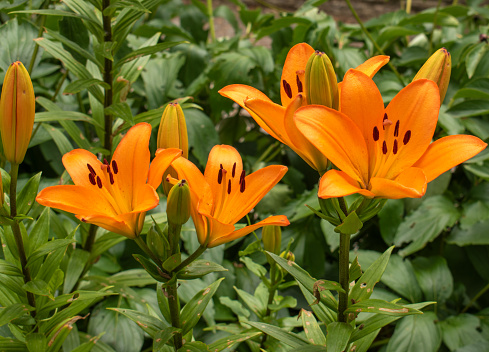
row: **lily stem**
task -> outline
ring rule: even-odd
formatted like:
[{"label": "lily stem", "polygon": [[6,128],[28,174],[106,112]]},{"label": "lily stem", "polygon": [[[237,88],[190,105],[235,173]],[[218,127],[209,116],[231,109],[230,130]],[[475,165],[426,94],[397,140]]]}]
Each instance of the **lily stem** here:
[{"label": "lily stem", "polygon": [[479,297],[480,297],[486,292],[489,290],[489,285],[488,283],[485,287],[476,294],[464,308],[461,312],[461,313],[465,313]]},{"label": "lily stem", "polygon": [[195,252],[194,252],[178,265],[178,266],[172,271],[176,273],[194,261],[206,250],[207,246],[204,244],[203,244],[199,246]]},{"label": "lily stem", "polygon": [[143,239],[139,236],[138,236],[134,238],[134,240],[143,251],[144,252],[162,269],[163,269],[162,264],[163,264],[160,258],[157,257],[151,250],[147,245]]},{"label": "lily stem", "polygon": [[345,293],[339,292],[338,317],[338,322],[347,322],[347,319],[344,313],[348,306],[349,280],[349,260],[350,238],[351,235],[349,234],[340,233],[339,260],[339,282]]},{"label": "lily stem", "polygon": [[[171,320],[172,327],[177,328],[181,328],[180,319],[180,304],[177,291],[178,287],[178,279],[176,278],[170,280],[166,287]],[[179,242],[181,230],[182,225],[177,225],[170,222],[168,228],[168,237],[171,251],[171,255],[178,253],[179,249]],[[182,347],[183,343],[183,337],[180,331],[177,334],[176,332],[173,339],[175,351]],[[174,274],[177,271],[173,271]]]},{"label": "lily stem", "polygon": [[98,226],[91,224],[89,225],[88,234],[83,247],[84,250],[90,253],[90,255],[89,259],[85,265],[81,274],[72,290],[72,292],[74,292],[78,290],[80,284],[83,280],[83,278],[90,269],[94,260],[91,257],[93,246],[95,242],[96,234],[98,227]]},{"label": "lily stem", "polygon": [[[105,58],[104,61],[104,75],[103,73],[104,82],[110,86],[105,89],[104,109],[112,105],[113,101],[113,91],[112,60]],[[110,158],[112,151],[112,115],[108,113],[104,112],[104,127],[105,131],[104,142],[104,148],[108,151],[106,157]],[[111,16],[103,15],[104,40],[104,44],[112,41]],[[110,0],[103,0],[102,9],[102,13],[106,13],[104,10],[110,6]]]},{"label": "lily stem", "polygon": [[[276,267],[277,263],[273,262],[270,267],[270,283],[268,299],[266,311],[264,317],[265,318],[270,316],[271,315],[271,311],[269,307],[269,305],[273,303],[274,298],[277,287],[276,274]],[[268,334],[264,334],[261,340],[260,347],[262,349],[264,349],[264,343],[266,342]]]},{"label": "lily stem", "polygon": [[215,42],[216,41],[216,37],[214,21],[213,8],[213,4],[212,0],[207,0],[207,8],[209,19],[209,29],[211,37],[211,42]]},{"label": "lily stem", "polygon": [[[360,26],[363,32],[368,38],[374,46],[378,52],[382,55],[385,55],[385,52],[383,50],[378,44],[369,32],[358,15],[351,3],[350,0],[345,0],[352,14]],[[404,86],[404,81],[402,77],[395,67],[389,60],[388,64],[391,69],[394,73],[398,79],[400,83]]]},{"label": "lily stem", "polygon": [[[10,175],[11,179],[10,186],[10,214],[14,221],[11,227],[13,232],[18,252],[25,283],[32,281],[29,269],[27,266],[27,259],[24,245],[19,223],[18,220],[13,219],[17,216],[17,206],[16,202],[17,192],[17,182],[18,176],[19,164],[11,164],[11,170]],[[33,293],[26,291],[26,293],[29,305],[35,308],[36,307],[35,300]],[[35,316],[35,311],[33,311],[31,316]]]}]

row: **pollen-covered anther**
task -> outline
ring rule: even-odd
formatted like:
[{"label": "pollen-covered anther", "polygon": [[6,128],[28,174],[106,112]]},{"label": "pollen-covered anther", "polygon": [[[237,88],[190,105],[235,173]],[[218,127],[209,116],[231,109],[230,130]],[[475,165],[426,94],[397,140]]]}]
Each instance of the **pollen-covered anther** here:
[{"label": "pollen-covered anther", "polygon": [[240,182],[240,191],[242,194],[245,190],[245,179],[243,178]]},{"label": "pollen-covered anther", "polygon": [[299,77],[300,76],[296,74],[296,81],[298,89],[298,92],[301,93],[303,92],[303,86],[301,81]]},{"label": "pollen-covered anther", "polygon": [[292,90],[290,84],[285,80],[282,81],[284,90],[286,94],[289,98],[290,100],[292,97]]},{"label": "pollen-covered anther", "polygon": [[399,135],[399,128],[400,122],[398,119],[395,126],[394,135],[394,137],[398,137]]},{"label": "pollen-covered anther", "polygon": [[112,160],[111,165],[112,165],[112,169],[115,175],[116,174],[118,173],[118,166],[115,160]]},{"label": "pollen-covered anther", "polygon": [[234,178],[235,177],[236,169],[236,161],[233,165],[232,172],[232,177]]},{"label": "pollen-covered anther", "polygon": [[379,131],[376,125],[373,130],[373,137],[374,141],[378,141],[380,136]]},{"label": "pollen-covered anther", "polygon": [[115,182],[113,174],[110,172],[110,168],[109,170],[109,176],[110,184],[114,184]]},{"label": "pollen-covered anther", "polygon": [[386,141],[383,142],[382,150],[383,154],[387,154],[387,150],[388,152]]},{"label": "pollen-covered anther", "polygon": [[409,141],[411,137],[411,130],[410,130],[406,131],[406,132],[403,139],[403,144],[406,145]]},{"label": "pollen-covered anther", "polygon": [[231,192],[231,180],[228,180],[228,182],[227,193],[230,194]]},{"label": "pollen-covered anther", "polygon": [[97,185],[101,190],[102,186],[102,182],[99,176],[97,176],[96,181]]},{"label": "pollen-covered anther", "polygon": [[393,149],[393,154],[397,154],[398,150],[398,143],[397,139],[394,140]]},{"label": "pollen-covered anther", "polygon": [[223,168],[220,168],[218,172],[218,184],[221,184],[222,183],[223,173]]},{"label": "pollen-covered anther", "polygon": [[96,173],[94,169],[91,165],[87,163],[87,164],[88,169],[91,175],[92,173],[95,177]]},{"label": "pollen-covered anther", "polygon": [[245,173],[244,169],[241,173],[239,183],[240,185],[243,181],[244,182],[245,177]]},{"label": "pollen-covered anther", "polygon": [[95,174],[93,173],[89,173],[88,178],[89,176],[89,180],[92,185],[96,185]]}]

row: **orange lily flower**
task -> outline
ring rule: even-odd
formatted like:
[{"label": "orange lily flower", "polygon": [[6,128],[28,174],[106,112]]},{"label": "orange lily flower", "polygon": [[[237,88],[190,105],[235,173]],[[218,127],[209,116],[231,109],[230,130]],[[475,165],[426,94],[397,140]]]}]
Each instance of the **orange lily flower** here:
[{"label": "orange lily flower", "polygon": [[431,143],[437,122],[440,103],[440,97],[437,85],[432,81],[425,79],[416,80],[400,91],[385,109],[380,92],[371,78],[362,72],[352,69],[345,76],[340,95],[340,111],[316,105],[307,106],[298,110],[295,115],[295,121],[299,129],[339,170],[330,170],[323,175],[320,181],[318,196],[322,198],[340,197],[356,193],[369,197],[388,198],[396,199],[407,197],[418,198],[424,195],[428,183],[444,172],[472,157],[488,146],[477,137],[466,135],[447,136]]},{"label": "orange lily flower", "polygon": [[[282,105],[277,104],[271,101],[264,93],[250,86],[236,84],[227,86],[220,90],[220,94],[233,100],[249,112],[260,127],[280,142],[287,145],[312,167],[321,174],[326,171],[328,162],[324,155],[301,134],[294,123],[293,117],[294,113],[298,108],[307,104],[304,90],[306,65],[311,55],[316,51],[306,43],[300,43],[291,48],[286,58],[282,73],[280,89]],[[388,56],[375,56],[356,68],[371,77],[390,60]]]},{"label": "orange lily flower", "polygon": [[[130,129],[118,145],[111,161],[100,162],[95,155],[83,149],[76,149],[64,155],[62,160],[75,185],[62,185],[47,187],[40,192],[35,200],[42,205],[55,208],[76,214],[78,219],[101,227],[129,238],[134,238],[139,235],[143,225],[145,212],[157,206],[160,201],[155,190],[161,180],[161,175],[159,181],[154,177],[147,183],[150,166],[150,152],[148,146],[151,133],[151,125],[146,123],[139,123]],[[155,158],[151,168],[166,169],[174,159],[178,158],[183,152],[178,149],[166,149]]]},{"label": "orange lily flower", "polygon": [[280,215],[271,217],[252,225],[236,230],[234,224],[246,215],[283,176],[287,172],[287,167],[279,165],[274,165],[266,167],[246,176],[240,155],[235,148],[225,145],[218,145],[211,150],[204,174],[191,162],[183,158],[176,159],[172,164],[173,169],[177,172],[179,179],[184,179],[188,182],[191,193],[191,215],[201,244],[207,243],[207,247],[214,247],[242,237],[261,227],[267,225],[288,226],[289,222],[286,216]]}]

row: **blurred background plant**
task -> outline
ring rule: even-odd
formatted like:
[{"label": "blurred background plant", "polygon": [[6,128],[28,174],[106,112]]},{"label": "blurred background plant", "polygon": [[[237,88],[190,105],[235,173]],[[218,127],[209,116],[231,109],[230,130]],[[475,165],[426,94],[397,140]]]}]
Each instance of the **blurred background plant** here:
[{"label": "blurred background plant", "polygon": [[[287,53],[294,44],[305,42],[328,55],[339,77],[380,52],[390,56],[392,65],[384,67],[374,77],[386,104],[408,83],[431,54],[443,46],[452,54],[452,74],[434,138],[457,134],[472,134],[487,142],[489,138],[489,8],[481,1],[468,1],[464,4],[439,2],[422,11],[390,0],[397,8],[360,22],[335,20],[333,8],[351,11],[345,3],[307,0],[297,9],[283,12],[273,8],[252,8],[238,0],[223,3],[146,0],[35,1],[1,1],[0,64],[2,82],[10,63],[21,61],[32,76],[37,105],[33,134],[24,162],[20,165],[18,181],[21,225],[34,284],[24,286],[8,225],[0,234],[2,245],[0,268],[0,347],[14,351],[151,351],[155,330],[150,329],[155,317],[164,322],[162,287],[132,258],[133,253],[143,254],[132,240],[78,221],[73,215],[46,209],[33,201],[39,188],[69,182],[60,157],[76,147],[109,157],[125,131],[138,122],[147,121],[154,127],[150,150],[156,152],[157,128],[166,105],[176,99],[184,111],[188,133],[189,159],[203,170],[210,150],[216,144],[231,144],[241,153],[246,170],[254,171],[270,164],[284,164],[290,169],[283,179],[248,216],[254,222],[274,214],[286,214],[292,225],[282,229],[280,249],[271,251],[295,262],[313,277],[337,281],[339,238],[332,225],[318,219],[304,204],[317,209],[317,173],[293,152],[265,133],[243,109],[217,93],[225,85],[240,83],[256,87],[276,102],[280,101],[279,90],[281,71]],[[424,308],[425,314],[391,318],[392,324],[371,331],[372,351],[480,351],[489,350],[489,151],[485,151],[430,183],[426,195],[420,199],[388,200],[380,213],[352,237],[351,262],[365,269],[392,245],[396,245],[384,273],[372,296],[390,301],[401,297],[402,305],[431,300],[438,303]],[[221,277],[225,277],[193,329],[193,337],[217,350],[286,351],[306,345],[310,332],[324,332],[333,320],[331,312],[320,303],[314,306],[315,297],[263,253],[259,233],[207,250],[202,257],[228,270],[181,283],[178,293],[184,303]],[[192,253],[200,246],[192,225],[182,227],[183,252]],[[161,196],[160,205],[147,217],[142,233],[147,234],[155,218],[158,224],[166,223],[165,198]],[[43,307],[34,320],[23,309],[27,292],[37,297]],[[2,176],[4,191],[10,186],[10,164],[2,157]],[[259,321],[282,328],[283,334],[256,328]],[[233,29],[222,36],[216,24],[223,22]],[[229,345],[215,342],[230,335],[238,336]],[[369,315],[361,312],[356,323],[361,324]],[[355,351],[366,351],[371,345],[366,343]],[[155,351],[167,351],[162,347],[154,346]]]}]

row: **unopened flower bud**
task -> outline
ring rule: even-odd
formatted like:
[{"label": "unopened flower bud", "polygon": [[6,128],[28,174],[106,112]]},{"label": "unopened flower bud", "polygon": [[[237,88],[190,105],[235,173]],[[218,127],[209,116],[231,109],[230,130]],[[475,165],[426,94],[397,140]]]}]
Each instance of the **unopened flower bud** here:
[{"label": "unopened flower bud", "polygon": [[450,78],[451,72],[451,57],[449,52],[445,48],[441,48],[434,53],[425,63],[417,73],[413,80],[414,81],[420,79],[428,79],[434,81],[438,85],[440,96],[440,104],[444,100],[447,90]]},{"label": "unopened flower bud", "polygon": [[155,254],[161,259],[164,258],[166,251],[165,240],[163,238],[164,234],[159,232],[155,225],[152,225],[147,234],[146,241],[147,244],[151,251]]},{"label": "unopened flower bud", "polygon": [[[281,243],[281,229],[279,226],[269,225],[263,227],[262,232],[262,241],[264,249],[267,251],[277,255],[280,253]],[[267,259],[270,264],[274,262],[267,254]]]},{"label": "unopened flower bud", "polygon": [[158,132],[157,145],[158,148],[177,148],[183,150],[183,158],[188,158],[188,138],[185,117],[182,109],[178,102],[172,102],[167,105],[162,115]]},{"label": "unopened flower bud", "polygon": [[187,180],[182,179],[175,185],[171,189],[168,196],[167,203],[167,216],[169,224],[178,225],[182,225],[186,223],[190,217],[191,202],[190,195],[190,189],[186,181]]},{"label": "unopened flower bud", "polygon": [[290,250],[286,250],[281,253],[280,256],[281,257],[289,261],[295,262],[295,256]]},{"label": "unopened flower bud", "polygon": [[332,64],[328,56],[324,53],[317,51],[312,54],[307,63],[305,73],[305,91],[308,104],[314,104],[326,106],[337,110],[339,103],[338,87],[336,75]]},{"label": "unopened flower bud", "polygon": [[35,114],[35,98],[33,86],[31,80],[27,71],[21,62],[18,61],[9,66],[4,79],[0,103],[0,128],[5,158],[10,162],[16,164],[20,164],[23,160],[31,138]]}]

